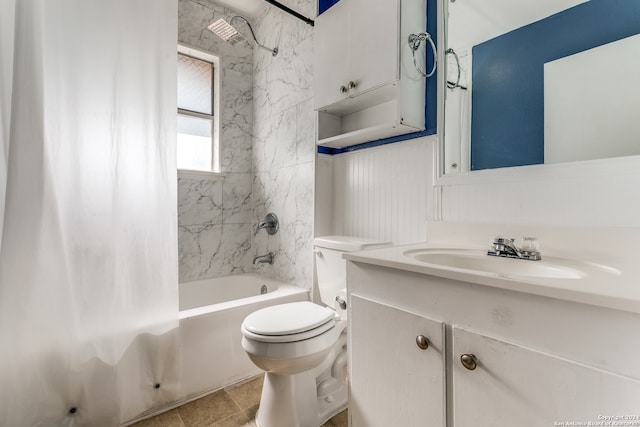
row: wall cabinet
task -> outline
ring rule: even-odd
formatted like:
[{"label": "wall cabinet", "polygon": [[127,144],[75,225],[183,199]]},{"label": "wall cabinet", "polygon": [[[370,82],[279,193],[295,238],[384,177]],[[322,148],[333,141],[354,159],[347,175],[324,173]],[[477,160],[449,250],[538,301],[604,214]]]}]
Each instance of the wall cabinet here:
[{"label": "wall cabinet", "polygon": [[424,130],[425,78],[419,75],[415,69],[407,42],[408,34],[424,32],[426,27],[426,0],[385,0],[376,2],[375,7],[365,0],[341,0],[317,18],[314,35],[315,77],[315,108],[318,112],[318,144],[333,147],[341,147],[395,135]]},{"label": "wall cabinet", "polygon": [[342,0],[318,18],[315,30],[316,51],[316,83],[319,89],[314,96],[317,110],[329,106],[347,98],[352,98],[380,86],[395,82],[399,79],[399,14],[400,0],[386,0],[378,2],[374,8],[365,0]]},{"label": "wall cabinet", "polygon": [[[348,276],[351,370],[351,427],[400,425],[415,426],[506,426],[606,425],[607,417],[618,416],[621,420],[640,424],[640,366],[636,363],[639,346],[640,315],[633,313],[483,286],[362,263],[348,262]],[[432,350],[416,351],[415,335],[424,334],[434,344]]]}]

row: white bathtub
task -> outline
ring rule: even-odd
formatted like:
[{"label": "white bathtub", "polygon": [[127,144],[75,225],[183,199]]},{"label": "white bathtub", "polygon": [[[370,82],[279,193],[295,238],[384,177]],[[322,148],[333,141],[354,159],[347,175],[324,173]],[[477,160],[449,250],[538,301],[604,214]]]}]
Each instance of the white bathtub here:
[{"label": "white bathtub", "polygon": [[[246,316],[258,309],[277,304],[308,300],[310,295],[306,289],[282,283],[253,274],[238,275],[180,283],[180,334],[181,384],[180,400],[188,400],[218,389],[254,375],[258,375],[261,371],[252,364],[240,344],[241,339],[240,326]],[[262,285],[267,285],[268,292],[264,296],[260,294]]]}]

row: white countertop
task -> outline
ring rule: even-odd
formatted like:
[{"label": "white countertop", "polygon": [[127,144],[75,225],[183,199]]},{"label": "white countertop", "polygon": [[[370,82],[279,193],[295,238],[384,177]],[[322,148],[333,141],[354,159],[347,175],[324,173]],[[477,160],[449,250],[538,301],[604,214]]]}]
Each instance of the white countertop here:
[{"label": "white countertop", "polygon": [[[477,251],[478,254],[486,253],[487,246],[445,242],[441,239],[436,242],[432,242],[347,253],[343,254],[345,259],[355,262],[369,264],[498,288],[599,306],[631,312],[640,313],[640,256],[636,259],[612,256],[606,249],[603,256],[598,256],[597,251],[586,250],[579,254],[572,252],[573,256],[569,256],[564,252],[541,249],[543,261],[529,261],[514,259],[505,259],[506,262],[522,263],[549,262],[566,262],[569,267],[585,266],[583,277],[577,278],[518,277],[511,275],[499,274],[431,264],[417,260],[405,254],[409,251],[415,251],[441,249],[467,249]],[[633,239],[622,240],[623,249],[635,249],[634,254],[640,255],[640,249],[623,247],[640,241]]]}]

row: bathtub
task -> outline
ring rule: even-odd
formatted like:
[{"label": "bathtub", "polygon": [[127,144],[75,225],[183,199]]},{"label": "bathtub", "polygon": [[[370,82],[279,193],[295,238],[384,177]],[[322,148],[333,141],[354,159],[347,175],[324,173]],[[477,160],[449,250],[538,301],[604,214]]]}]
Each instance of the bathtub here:
[{"label": "bathtub", "polygon": [[242,348],[240,326],[245,317],[258,309],[277,304],[308,300],[310,296],[307,289],[285,284],[253,274],[237,275],[180,283],[180,312],[179,317],[181,382],[180,401],[190,400],[238,381],[262,373],[252,363]]}]

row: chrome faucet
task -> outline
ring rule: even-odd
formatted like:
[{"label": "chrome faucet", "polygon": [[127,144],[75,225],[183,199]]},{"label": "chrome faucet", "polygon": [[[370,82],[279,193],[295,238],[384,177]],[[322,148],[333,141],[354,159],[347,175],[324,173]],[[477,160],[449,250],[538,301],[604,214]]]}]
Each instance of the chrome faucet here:
[{"label": "chrome faucet", "polygon": [[273,252],[269,252],[268,254],[257,256],[253,259],[253,265],[257,265],[259,263],[264,263],[273,264],[275,256]]},{"label": "chrome faucet", "polygon": [[268,213],[265,217],[263,221],[259,222],[256,226],[254,235],[255,234],[256,236],[261,229],[265,229],[269,235],[275,234],[278,230],[279,226],[279,222],[277,216],[273,213]]},{"label": "chrome faucet", "polygon": [[537,242],[534,238],[525,238],[522,240],[526,243],[526,247],[519,248],[514,244],[514,239],[502,237],[496,237],[486,255],[493,256],[513,258],[528,260],[540,260],[541,256],[540,252],[536,250]]}]

